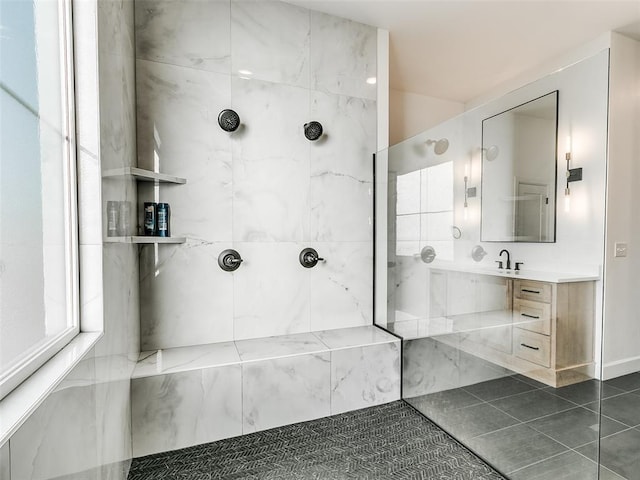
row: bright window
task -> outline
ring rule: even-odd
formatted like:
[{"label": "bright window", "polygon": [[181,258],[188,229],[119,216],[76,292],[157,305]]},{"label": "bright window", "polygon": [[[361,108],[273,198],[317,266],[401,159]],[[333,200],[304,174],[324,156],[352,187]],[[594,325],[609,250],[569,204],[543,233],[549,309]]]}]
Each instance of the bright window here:
[{"label": "bright window", "polygon": [[69,342],[78,332],[77,255],[77,228],[75,183],[75,163],[70,6],[65,0],[1,0],[0,5],[0,399],[7,394]]}]

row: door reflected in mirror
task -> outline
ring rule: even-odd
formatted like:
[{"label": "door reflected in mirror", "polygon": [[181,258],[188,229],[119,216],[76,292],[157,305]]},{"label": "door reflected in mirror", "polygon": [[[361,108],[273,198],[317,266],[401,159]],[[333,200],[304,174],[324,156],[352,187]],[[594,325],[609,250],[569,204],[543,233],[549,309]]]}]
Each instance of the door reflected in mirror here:
[{"label": "door reflected in mirror", "polygon": [[518,242],[555,242],[556,206],[556,179],[558,90],[486,119],[482,122],[482,186],[481,209],[481,241]]}]

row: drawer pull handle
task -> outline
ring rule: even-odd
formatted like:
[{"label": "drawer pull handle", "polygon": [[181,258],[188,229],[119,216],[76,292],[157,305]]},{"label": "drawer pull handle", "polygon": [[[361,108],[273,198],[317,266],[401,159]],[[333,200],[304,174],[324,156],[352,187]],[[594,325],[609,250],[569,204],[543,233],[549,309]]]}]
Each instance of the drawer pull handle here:
[{"label": "drawer pull handle", "polygon": [[541,317],[537,316],[531,315],[525,313],[521,313],[521,316],[533,319],[538,319]]},{"label": "drawer pull handle", "polygon": [[522,343],[520,345],[527,348],[534,350],[539,350],[539,347],[535,347]]},{"label": "drawer pull handle", "polygon": [[540,294],[540,291],[532,290],[528,289],[524,289],[524,288],[520,290],[523,292],[524,292],[536,294]]}]

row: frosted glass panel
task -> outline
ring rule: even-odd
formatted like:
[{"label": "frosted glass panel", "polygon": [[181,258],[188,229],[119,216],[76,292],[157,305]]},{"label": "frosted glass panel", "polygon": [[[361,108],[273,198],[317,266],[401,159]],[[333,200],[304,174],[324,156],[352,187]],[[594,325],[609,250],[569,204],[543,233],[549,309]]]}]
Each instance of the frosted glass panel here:
[{"label": "frosted glass panel", "polygon": [[66,12],[62,4],[52,1],[41,2],[14,1],[0,3],[0,13],[2,33],[0,37],[0,274],[0,386],[26,361],[76,326],[70,309],[71,253],[70,247],[74,238],[70,222],[71,162],[69,139],[68,92],[66,72],[66,38],[63,33],[62,12]]}]

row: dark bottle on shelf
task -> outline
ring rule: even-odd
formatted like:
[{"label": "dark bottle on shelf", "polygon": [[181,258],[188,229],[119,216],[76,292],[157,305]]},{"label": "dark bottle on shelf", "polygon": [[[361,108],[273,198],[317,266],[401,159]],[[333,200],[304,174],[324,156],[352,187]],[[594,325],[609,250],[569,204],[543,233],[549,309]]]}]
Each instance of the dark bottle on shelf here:
[{"label": "dark bottle on shelf", "polygon": [[157,203],[153,202],[144,202],[144,236],[155,236],[157,232]]},{"label": "dark bottle on shelf", "polygon": [[168,203],[157,203],[157,236],[162,237],[170,237],[170,207]]}]

